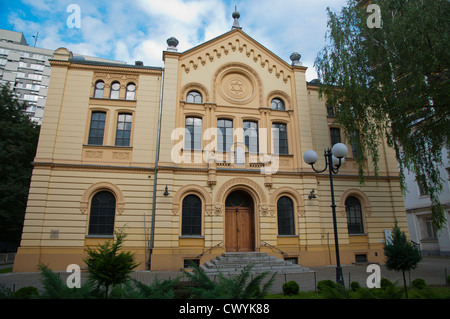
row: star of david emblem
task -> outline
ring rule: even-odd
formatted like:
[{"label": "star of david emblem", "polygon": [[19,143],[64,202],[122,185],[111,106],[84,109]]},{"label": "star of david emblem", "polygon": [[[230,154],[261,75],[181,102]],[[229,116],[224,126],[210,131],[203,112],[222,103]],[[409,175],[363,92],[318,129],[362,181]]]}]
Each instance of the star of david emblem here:
[{"label": "star of david emblem", "polygon": [[238,80],[232,80],[230,84],[231,88],[230,91],[231,91],[237,95],[243,92],[243,88],[244,84],[242,81]]}]

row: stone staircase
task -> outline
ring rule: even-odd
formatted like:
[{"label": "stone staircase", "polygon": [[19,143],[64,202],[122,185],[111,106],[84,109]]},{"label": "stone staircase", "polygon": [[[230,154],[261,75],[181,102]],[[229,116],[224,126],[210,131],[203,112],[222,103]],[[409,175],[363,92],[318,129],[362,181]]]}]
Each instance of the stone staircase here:
[{"label": "stone staircase", "polygon": [[246,265],[253,264],[252,273],[261,273],[267,271],[272,272],[276,272],[280,274],[289,273],[296,273],[309,272],[309,269],[297,264],[292,263],[261,252],[226,252],[212,260],[201,265],[200,267],[207,275],[218,275],[219,272],[225,275],[239,274]]}]

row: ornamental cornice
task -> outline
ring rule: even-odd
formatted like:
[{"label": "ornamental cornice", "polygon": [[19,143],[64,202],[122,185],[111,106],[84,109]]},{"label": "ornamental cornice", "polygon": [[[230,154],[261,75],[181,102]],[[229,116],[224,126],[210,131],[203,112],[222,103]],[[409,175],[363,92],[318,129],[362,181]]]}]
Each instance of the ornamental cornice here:
[{"label": "ornamental cornice", "polygon": [[100,61],[98,65],[93,62],[84,64],[82,63],[75,63],[71,61],[49,60],[51,66],[66,66],[71,68],[84,69],[95,70],[99,70],[107,72],[124,72],[128,73],[151,74],[159,75],[163,72],[161,68],[137,68],[126,64],[122,65],[118,64],[113,65],[103,64],[102,65]]}]

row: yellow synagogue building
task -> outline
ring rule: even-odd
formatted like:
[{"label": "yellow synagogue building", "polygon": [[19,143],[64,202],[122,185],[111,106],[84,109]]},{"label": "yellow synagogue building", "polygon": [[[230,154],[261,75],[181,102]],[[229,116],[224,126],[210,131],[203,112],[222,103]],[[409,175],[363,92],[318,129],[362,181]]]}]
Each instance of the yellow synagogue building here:
[{"label": "yellow synagogue building", "polygon": [[[184,52],[178,52],[176,38],[167,39],[168,48],[163,53],[164,68],[149,67],[137,62],[133,65],[86,61],[75,57],[65,48],[57,48],[51,61],[52,70],[26,212],[21,243],[15,259],[14,272],[37,271],[40,264],[48,265],[52,270],[65,270],[70,263],[85,267],[86,248],[113,238],[116,231],[121,230],[127,234],[123,248],[134,252],[140,269],[173,271],[185,268],[191,261],[202,265],[225,252],[261,252],[308,267],[336,265],[329,173],[316,173],[302,158],[307,150],[323,151],[338,142],[347,143],[343,132],[334,122],[333,111],[319,95],[315,81],[307,83],[298,52],[291,55],[291,63],[285,62],[237,27],[235,18],[235,26],[228,32]],[[384,262],[385,231],[392,229],[396,220],[407,233],[407,221],[394,151],[381,141],[379,178],[375,180],[372,164],[368,164],[365,185],[360,185],[355,157],[356,149],[347,144],[348,152],[343,165],[333,178],[341,263]],[[325,167],[325,159],[320,155],[316,167]]]}]

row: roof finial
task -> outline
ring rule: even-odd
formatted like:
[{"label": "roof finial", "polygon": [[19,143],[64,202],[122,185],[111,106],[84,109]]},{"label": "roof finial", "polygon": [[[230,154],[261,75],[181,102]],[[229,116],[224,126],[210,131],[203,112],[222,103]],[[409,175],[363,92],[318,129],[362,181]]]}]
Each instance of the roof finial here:
[{"label": "roof finial", "polygon": [[235,10],[232,15],[232,16],[234,20],[233,27],[232,25],[232,30],[235,29],[241,29],[241,27],[240,27],[238,19],[240,18],[240,14],[237,10],[237,6],[235,6]]}]

